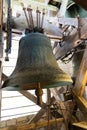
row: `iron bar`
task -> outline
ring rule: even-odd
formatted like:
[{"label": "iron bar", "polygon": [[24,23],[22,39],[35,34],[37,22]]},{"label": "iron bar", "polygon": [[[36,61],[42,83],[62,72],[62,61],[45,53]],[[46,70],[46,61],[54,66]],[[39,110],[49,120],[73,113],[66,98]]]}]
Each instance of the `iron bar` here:
[{"label": "iron bar", "polygon": [[8,14],[7,19],[7,37],[6,50],[5,49],[6,55],[5,60],[8,61],[9,61],[9,59],[8,55],[11,51],[11,44],[12,40],[11,42],[12,36],[12,29],[11,25],[12,13],[11,4],[11,0],[6,1],[8,2],[8,12],[7,16]]},{"label": "iron bar", "polygon": [[34,29],[34,25],[32,13],[32,9],[31,8],[27,8],[29,20],[29,25],[30,23],[29,27],[31,31],[32,30]]},{"label": "iron bar", "polygon": [[24,6],[23,9],[26,19],[28,26],[29,29],[29,21],[27,16],[26,9]]},{"label": "iron bar", "polygon": [[38,15],[39,11],[37,6],[36,14],[37,24],[37,29],[39,27],[38,24]]},{"label": "iron bar", "polygon": [[43,9],[42,18],[41,24],[41,28],[43,28],[43,24],[45,12],[45,9]]}]

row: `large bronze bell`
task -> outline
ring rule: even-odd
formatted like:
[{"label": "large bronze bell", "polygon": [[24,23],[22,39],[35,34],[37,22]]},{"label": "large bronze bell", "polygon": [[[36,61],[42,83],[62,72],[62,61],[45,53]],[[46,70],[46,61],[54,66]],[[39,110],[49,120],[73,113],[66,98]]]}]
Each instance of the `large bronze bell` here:
[{"label": "large bronze bell", "polygon": [[60,69],[58,65],[52,50],[51,43],[49,38],[43,34],[36,32],[37,33],[32,33],[28,34],[20,39],[19,43],[19,47],[17,63],[15,68],[13,72],[4,83],[2,86],[2,88],[5,88],[5,90],[25,90],[36,89],[38,85],[39,86],[42,88],[47,88],[56,87],[64,85],[65,86],[73,83],[70,77],[64,72]]}]

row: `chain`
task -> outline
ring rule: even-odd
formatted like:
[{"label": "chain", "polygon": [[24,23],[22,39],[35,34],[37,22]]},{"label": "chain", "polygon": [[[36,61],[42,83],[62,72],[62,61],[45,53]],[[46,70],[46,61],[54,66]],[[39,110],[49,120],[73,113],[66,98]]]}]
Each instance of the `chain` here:
[{"label": "chain", "polygon": [[11,25],[12,27],[11,23],[12,13],[11,4],[11,0],[8,0],[8,8],[7,21],[7,37],[6,50],[5,49],[6,55],[5,60],[8,61],[9,60],[8,55],[11,51],[11,44],[12,34],[12,30]]}]

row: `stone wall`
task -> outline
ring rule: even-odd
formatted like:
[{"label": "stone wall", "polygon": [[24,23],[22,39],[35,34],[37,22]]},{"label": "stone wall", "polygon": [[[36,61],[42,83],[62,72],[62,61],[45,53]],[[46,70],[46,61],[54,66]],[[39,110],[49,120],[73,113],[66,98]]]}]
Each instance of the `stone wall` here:
[{"label": "stone wall", "polygon": [[15,118],[3,121],[0,122],[0,128],[8,127],[10,126],[14,126],[17,125],[15,126],[22,125],[29,122],[32,117],[33,119],[33,115],[29,116],[31,115],[27,116],[25,116],[17,118]]}]

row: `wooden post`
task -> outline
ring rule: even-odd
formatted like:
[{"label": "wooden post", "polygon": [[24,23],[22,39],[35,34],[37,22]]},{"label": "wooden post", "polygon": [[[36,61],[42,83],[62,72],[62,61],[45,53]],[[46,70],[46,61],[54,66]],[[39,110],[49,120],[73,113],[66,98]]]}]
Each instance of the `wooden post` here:
[{"label": "wooden post", "polygon": [[[0,87],[1,88],[2,76],[2,61],[0,61]],[[1,108],[2,96],[2,90],[0,88],[0,117],[1,117]],[[1,122],[1,118],[0,119]]]},{"label": "wooden post", "polygon": [[2,0],[0,0],[0,25],[2,25]]},{"label": "wooden post", "polygon": [[2,58],[3,51],[2,42],[2,21],[3,15],[2,15],[3,13],[2,9],[3,11],[3,5],[2,7],[3,3],[2,1],[4,0],[0,0],[0,58]]},{"label": "wooden post", "polygon": [[68,124],[67,119],[68,121],[67,113],[66,109],[67,111],[65,104],[64,104],[59,96],[59,94],[56,88],[51,88],[50,90],[53,94],[59,105],[62,115],[64,119],[65,129],[68,130]]},{"label": "wooden post", "polygon": [[[1,89],[1,85],[2,73],[2,62],[3,50],[2,37],[2,25],[3,21],[2,23],[3,15],[3,0],[0,0],[0,87]],[[0,118],[1,116],[1,105],[2,95],[2,91],[0,90]],[[1,117],[0,119],[1,121]]]},{"label": "wooden post", "polygon": [[2,91],[0,89],[0,122],[1,120],[1,107],[2,95]]},{"label": "wooden post", "polygon": [[50,101],[51,97],[50,90],[48,87],[47,92],[47,122],[48,120],[47,130],[50,130],[51,126],[50,126],[49,122],[51,118],[50,109]]},{"label": "wooden post", "polygon": [[3,10],[2,4],[2,0],[0,0],[0,89],[1,87],[1,83],[2,71],[2,62],[3,50],[2,37],[2,8]]},{"label": "wooden post", "polygon": [[1,84],[2,72],[2,62],[0,60],[0,87],[1,89]]}]

